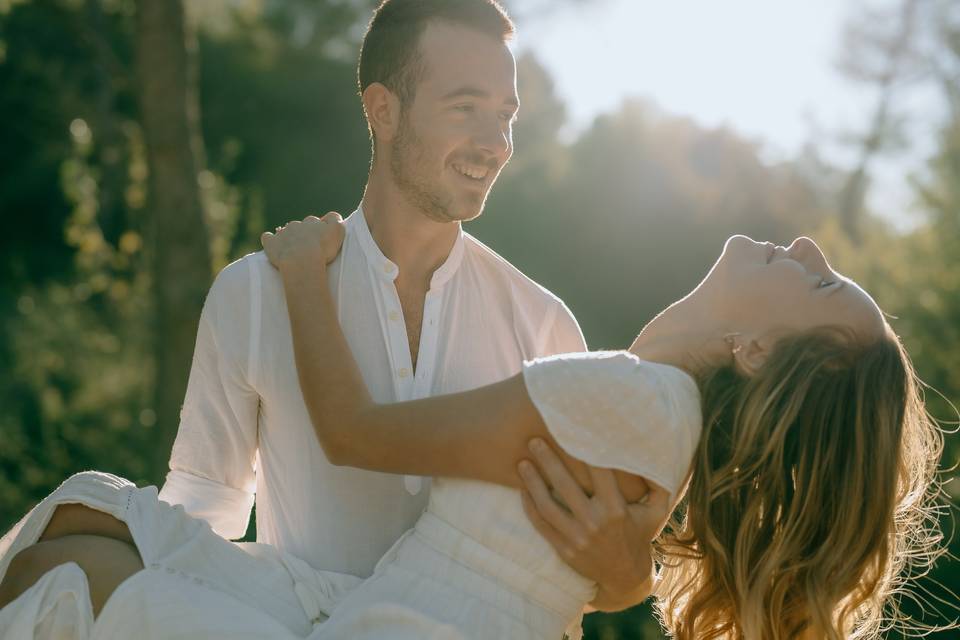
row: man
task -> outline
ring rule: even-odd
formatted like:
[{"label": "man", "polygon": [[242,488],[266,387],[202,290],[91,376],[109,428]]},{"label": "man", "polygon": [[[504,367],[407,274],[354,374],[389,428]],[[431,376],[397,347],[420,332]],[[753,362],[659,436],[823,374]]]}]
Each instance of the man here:
[{"label": "man", "polygon": [[[389,402],[458,391],[495,382],[517,373],[523,360],[555,353],[586,350],[578,325],[564,304],[461,229],[461,222],[479,216],[491,187],[512,153],[512,125],[519,107],[515,84],[515,61],[507,45],[514,28],[508,17],[493,0],[386,0],[376,11],[365,37],[359,63],[359,86],[373,144],[371,170],[359,209],[347,219],[343,250],[328,272],[343,328],[374,399]],[[280,279],[260,252],[237,261],[220,273],[208,296],[200,322],[194,359],[169,473],[159,497],[208,522],[222,537],[238,538],[244,535],[256,495],[257,539],[303,559],[317,569],[364,577],[423,510],[428,495],[424,480],[334,466],[326,458],[315,437],[297,382],[287,313]],[[601,584],[599,607],[615,610],[645,598],[649,567],[646,541],[629,538],[628,518],[605,507],[604,496],[586,497],[556,457],[547,452],[536,457],[564,503],[577,506],[576,516],[545,500],[545,486],[538,476],[528,480],[539,510],[528,509],[533,521],[575,569]]]}]

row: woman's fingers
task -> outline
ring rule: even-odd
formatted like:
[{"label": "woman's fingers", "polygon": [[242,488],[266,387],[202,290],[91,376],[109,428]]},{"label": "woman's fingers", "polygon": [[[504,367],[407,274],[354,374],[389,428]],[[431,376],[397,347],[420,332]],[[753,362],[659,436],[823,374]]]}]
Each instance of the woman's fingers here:
[{"label": "woman's fingers", "polygon": [[275,234],[270,232],[264,232],[260,238],[261,244],[268,259],[275,268],[279,267],[277,262],[276,247],[277,249],[276,243],[277,239]]},{"label": "woman's fingers", "polygon": [[319,258],[325,264],[334,260],[338,254],[345,236],[345,230],[339,213],[330,211],[321,218],[314,215],[307,216],[301,221],[295,219],[276,229],[273,233],[267,232],[261,235],[261,243],[268,258],[273,266],[281,270],[296,263],[313,268]]},{"label": "woman's fingers", "polygon": [[326,222],[342,222],[342,217],[339,213],[334,211],[330,211],[324,215],[321,219],[321,221]]}]

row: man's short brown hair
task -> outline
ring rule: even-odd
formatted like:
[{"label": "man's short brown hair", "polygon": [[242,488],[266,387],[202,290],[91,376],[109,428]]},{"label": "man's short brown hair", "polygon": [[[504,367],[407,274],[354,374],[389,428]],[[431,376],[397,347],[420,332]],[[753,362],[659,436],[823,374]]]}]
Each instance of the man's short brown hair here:
[{"label": "man's short brown hair", "polygon": [[504,42],[509,41],[514,34],[514,25],[505,11],[496,0],[384,0],[375,11],[363,40],[358,69],[358,84],[361,95],[371,83],[379,82],[396,94],[404,106],[411,104],[415,96],[416,87],[423,73],[423,65],[419,50],[420,37],[428,21],[437,20],[472,29]]}]

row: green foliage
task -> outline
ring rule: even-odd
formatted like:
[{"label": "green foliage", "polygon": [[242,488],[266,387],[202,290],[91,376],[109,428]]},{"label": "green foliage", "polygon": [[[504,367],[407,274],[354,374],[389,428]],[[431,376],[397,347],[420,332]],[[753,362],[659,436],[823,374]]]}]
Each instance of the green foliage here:
[{"label": "green foliage", "polygon": [[[141,130],[133,98],[133,0],[81,2],[0,2],[0,208],[6,231],[0,238],[0,522],[3,531],[70,473],[90,467],[115,472],[141,483],[159,483],[147,467],[154,428],[152,363],[151,230],[143,214],[147,181]],[[762,160],[755,144],[723,129],[707,129],[634,100],[599,118],[571,144],[559,139],[566,112],[545,69],[530,55],[518,60],[522,109],[515,136],[516,154],[493,192],[485,214],[468,229],[571,305],[593,349],[625,347],[645,322],[702,278],[727,236],[736,232],[781,242],[809,233],[825,245],[836,267],[858,279],[893,316],[923,378],[945,398],[928,392],[930,410],[941,419],[957,419],[946,400],[960,401],[960,116],[943,129],[941,149],[931,161],[931,179],[916,190],[930,217],[914,232],[899,235],[874,220],[856,245],[841,230],[836,213],[842,175],[810,153],[773,167]],[[372,1],[190,4],[200,25],[200,99],[207,169],[199,175],[215,268],[258,248],[258,233],[287,220],[329,210],[352,211],[362,194],[370,148],[355,86],[356,46]],[[593,614],[586,618],[587,638],[608,640],[661,637],[647,607],[615,615]],[[934,578],[960,593],[958,564],[941,562]],[[960,460],[957,436],[948,436],[944,467],[951,470]],[[944,55],[960,64],[960,47]]]}]

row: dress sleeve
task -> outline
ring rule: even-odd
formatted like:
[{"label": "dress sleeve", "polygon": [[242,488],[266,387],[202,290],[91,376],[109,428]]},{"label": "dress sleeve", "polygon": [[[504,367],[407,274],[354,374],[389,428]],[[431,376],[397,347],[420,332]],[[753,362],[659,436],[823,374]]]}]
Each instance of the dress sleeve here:
[{"label": "dress sleeve", "polygon": [[563,450],[573,457],[596,467],[617,469],[640,476],[661,486],[673,496],[682,488],[700,435],[701,425],[699,394],[696,384],[687,374],[673,367],[641,360],[626,352],[595,352],[554,356],[525,362],[523,373],[528,392],[551,434]]},{"label": "dress sleeve", "polygon": [[260,332],[255,327],[259,314],[258,265],[249,257],[229,265],[220,273],[210,290],[202,312],[192,364],[178,430],[169,462],[170,469],[159,497],[170,504],[181,504],[187,513],[208,521],[215,532],[228,539],[241,538],[245,533],[253,504],[256,482],[255,462],[257,446],[259,396],[251,383]]}]

